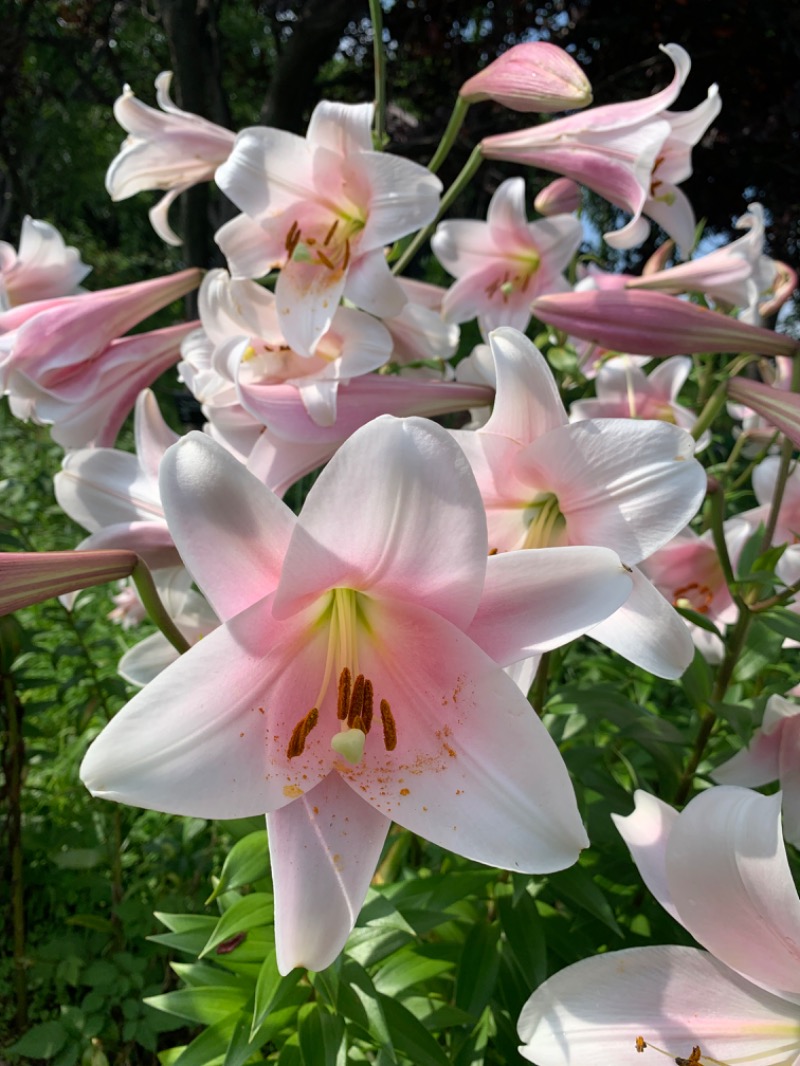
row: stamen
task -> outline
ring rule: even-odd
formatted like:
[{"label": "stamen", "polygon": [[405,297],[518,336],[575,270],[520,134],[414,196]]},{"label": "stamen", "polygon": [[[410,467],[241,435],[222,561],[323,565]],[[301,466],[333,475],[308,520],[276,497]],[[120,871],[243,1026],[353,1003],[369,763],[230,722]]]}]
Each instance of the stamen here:
[{"label": "stamen", "polygon": [[396,747],[397,741],[397,734],[395,722],[393,718],[390,706],[387,700],[381,698],[380,705],[380,711],[383,729],[385,750],[392,751]]},{"label": "stamen", "polygon": [[346,238],[345,243],[345,254],[343,262],[341,268],[343,272],[346,271],[350,261],[351,253],[349,238]]},{"label": "stamen", "polygon": [[319,261],[329,269],[333,271],[336,267],[332,260],[320,249],[317,249],[317,253]]},{"label": "stamen", "polygon": [[294,220],[287,234],[285,242],[285,248],[290,258],[293,253],[299,238],[300,232],[298,224],[296,220]]},{"label": "stamen", "polygon": [[348,667],[344,667],[340,675],[338,691],[337,712],[337,718],[344,721],[347,718],[351,695],[351,674]]},{"label": "stamen", "polygon": [[336,218],[332,224],[323,241],[323,246],[327,247],[334,235],[337,228],[338,228],[340,219]]},{"label": "stamen", "polygon": [[365,735],[369,733],[371,727],[373,716],[374,693],[372,681],[366,678],[364,688],[364,693],[363,706],[359,720],[363,723],[359,728],[363,728]]},{"label": "stamen", "polygon": [[352,727],[356,717],[363,718],[364,701],[365,683],[364,674],[359,674],[356,678],[353,687],[347,718],[348,726]]},{"label": "stamen", "polygon": [[317,724],[319,715],[318,708],[314,707],[297,723],[292,732],[287,749],[287,757],[290,759],[300,755],[304,752],[306,738],[311,731]]},{"label": "stamen", "polygon": [[635,1045],[637,1053],[643,1053],[648,1045],[644,1040],[642,1036],[637,1036]]}]

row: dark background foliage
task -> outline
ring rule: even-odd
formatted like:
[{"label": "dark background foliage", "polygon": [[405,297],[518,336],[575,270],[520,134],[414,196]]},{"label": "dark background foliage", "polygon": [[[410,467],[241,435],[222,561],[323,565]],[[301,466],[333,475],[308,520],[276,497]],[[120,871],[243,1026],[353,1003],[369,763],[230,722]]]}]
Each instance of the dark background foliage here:
[{"label": "dark background foliage", "polygon": [[[175,212],[175,222],[187,240],[180,254],[163,248],[149,229],[142,197],[112,206],[103,188],[102,177],[122,138],[110,108],[125,81],[147,102],[153,102],[152,80],[162,68],[175,71],[174,96],[180,105],[234,129],[258,122],[302,132],[313,104],[323,95],[355,101],[373,96],[371,42],[366,0],[59,0],[0,0],[0,234],[15,242],[24,213],[53,220],[95,265],[96,282],[115,283],[185,262],[207,266],[214,261],[213,231],[227,212],[215,189],[195,188]],[[776,258],[796,259],[799,237],[800,8],[773,0],[668,0],[645,5],[638,0],[561,0],[470,3],[463,0],[392,0],[384,4],[392,149],[424,162],[431,157],[461,83],[507,46],[533,35],[562,44],[587,68],[599,104],[656,92],[672,74],[657,45],[676,40],[689,50],[695,66],[677,107],[684,110],[703,100],[709,83],[719,83],[724,110],[694,154],[695,172],[685,189],[711,230],[726,234],[749,200],[760,199],[770,213],[769,249]],[[472,109],[442,177],[452,178],[478,138],[531,120],[485,103]],[[497,164],[485,164],[461,211],[481,210],[505,173]]]}]

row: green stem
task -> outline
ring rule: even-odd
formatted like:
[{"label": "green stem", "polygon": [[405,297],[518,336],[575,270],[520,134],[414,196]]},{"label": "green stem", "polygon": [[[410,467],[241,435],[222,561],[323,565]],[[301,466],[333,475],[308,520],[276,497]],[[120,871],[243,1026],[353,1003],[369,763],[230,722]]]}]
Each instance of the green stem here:
[{"label": "green stem", "polygon": [[158,595],[150,572],[146,565],[140,560],[135,567],[131,576],[135,584],[140,598],[150,618],[176,650],[181,654],[189,650],[190,645],[176,626],[164,607]]},{"label": "green stem", "polygon": [[375,118],[374,137],[378,148],[383,149],[386,139],[386,126],[385,122],[386,104],[386,81],[385,58],[383,46],[383,26],[382,9],[380,0],[369,0],[369,8],[373,34],[374,75],[375,89]]},{"label": "green stem", "polygon": [[692,436],[696,442],[713,422],[719,412],[725,404],[727,397],[727,378],[713,390],[691,431]]},{"label": "green stem", "polygon": [[470,105],[459,96],[456,101],[447,126],[434,155],[428,165],[428,169],[433,173],[437,172],[448,155],[463,124]]},{"label": "green stem", "polygon": [[467,162],[458,176],[442,198],[439,210],[435,218],[430,224],[419,231],[398,260],[392,270],[395,275],[402,273],[421,247],[433,233],[439,220],[475,174],[483,159],[478,145],[471,154]]}]

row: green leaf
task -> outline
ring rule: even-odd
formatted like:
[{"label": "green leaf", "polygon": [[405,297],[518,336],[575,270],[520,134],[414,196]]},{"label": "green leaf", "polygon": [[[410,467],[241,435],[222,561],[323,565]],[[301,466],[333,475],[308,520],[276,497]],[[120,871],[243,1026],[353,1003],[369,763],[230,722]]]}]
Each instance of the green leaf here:
[{"label": "green leaf", "polygon": [[269,873],[269,857],[265,830],[260,830],[244,837],[236,843],[228,854],[223,865],[219,880],[206,903],[210,903],[225,891],[242,886],[267,877]]},{"label": "green leaf", "polygon": [[189,1045],[185,1046],[178,1056],[171,1062],[171,1066],[205,1066],[219,1059],[224,1055],[229,1044],[234,1025],[232,1019],[226,1019],[204,1030]]},{"label": "green leaf", "polygon": [[466,938],[459,965],[456,982],[455,1005],[475,1018],[479,1016],[492,995],[499,967],[498,943],[500,930],[499,925],[480,922],[472,927]]},{"label": "green leaf", "polygon": [[509,949],[531,989],[537,987],[547,975],[546,941],[543,927],[535,901],[526,890],[516,901],[510,896],[500,896],[497,901],[498,911],[502,930],[505,935]]},{"label": "green leaf", "polygon": [[174,914],[156,911],[153,916],[171,932],[180,933],[205,929],[207,937],[217,923],[217,919],[212,916],[193,914]]},{"label": "green leaf", "polygon": [[696,649],[691,663],[680,679],[680,684],[693,708],[698,709],[706,707],[711,696],[713,681],[712,674],[709,666],[702,654]]},{"label": "green leaf", "polygon": [[398,1001],[387,996],[380,996],[380,1001],[394,1046],[416,1066],[448,1066],[448,1058],[435,1039],[415,1016]]},{"label": "green leaf", "polygon": [[764,612],[760,612],[758,617],[761,622],[785,638],[800,641],[800,615],[784,607],[776,607]]},{"label": "green leaf", "polygon": [[58,1021],[48,1021],[34,1026],[17,1041],[6,1050],[11,1053],[34,1059],[49,1059],[54,1057],[64,1046],[68,1038],[68,1033],[65,1027]]},{"label": "green leaf", "polygon": [[248,932],[256,927],[273,924],[274,914],[274,903],[272,894],[258,892],[246,896],[234,903],[219,919],[214,930],[200,954],[200,958],[205,956],[220,945],[241,933]]},{"label": "green leaf", "polygon": [[599,920],[620,937],[623,935],[608,901],[586,870],[579,866],[573,866],[572,868],[549,875],[549,885],[556,897],[562,897]]},{"label": "green leaf", "polygon": [[224,986],[206,986],[201,988],[189,988],[145,998],[143,1002],[156,1009],[195,1022],[206,1025],[212,1025],[226,1018],[243,1007],[248,999],[248,992]]},{"label": "green leaf", "polygon": [[325,1012],[315,1005],[311,1005],[298,1025],[298,1034],[303,1066],[344,1066],[346,1054],[345,1031],[345,1023],[342,1017]]},{"label": "green leaf", "polygon": [[182,981],[190,987],[217,986],[221,985],[239,989],[244,987],[240,977],[211,963],[201,962],[185,963],[171,962],[170,967]]},{"label": "green leaf", "polygon": [[377,990],[372,980],[365,970],[351,959],[347,959],[342,967],[341,979],[338,990],[337,1009],[362,1029],[367,1037],[371,1038],[374,1045],[383,1049],[388,1060],[393,1064],[397,1061],[389,1030]]},{"label": "green leaf", "polygon": [[276,952],[273,946],[264,960],[258,975],[256,986],[251,1032],[251,1037],[271,1012],[278,1011],[305,972],[301,969],[295,969],[285,976],[281,976],[277,968]]},{"label": "green leaf", "polygon": [[434,978],[450,971],[455,967],[451,958],[436,957],[424,948],[410,946],[393,954],[378,971],[375,977],[375,988],[385,995],[394,996],[417,984],[430,981]]}]

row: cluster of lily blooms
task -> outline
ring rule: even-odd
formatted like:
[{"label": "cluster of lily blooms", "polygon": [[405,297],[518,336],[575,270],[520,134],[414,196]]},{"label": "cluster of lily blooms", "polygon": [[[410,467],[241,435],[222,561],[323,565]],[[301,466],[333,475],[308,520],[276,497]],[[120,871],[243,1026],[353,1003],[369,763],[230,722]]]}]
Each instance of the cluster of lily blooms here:
[{"label": "cluster of lily blooms", "polygon": [[[90,534],[76,552],[0,557],[3,610],[132,574],[137,582],[118,594],[114,616],[132,626],[149,610],[162,628],[126,653],[119,671],[140,690],[92,743],[80,773],[95,796],[204,819],[266,814],[274,884],[278,967],[323,969],[337,957],[354,925],[392,821],[471,859],[518,872],[545,873],[569,867],[588,843],[564,760],[526,697],[543,653],[585,634],[659,677],[679,678],[698,647],[713,662],[736,611],[714,543],[689,529],[708,487],[697,453],[708,442],[707,426],[677,401],[695,352],[746,353],[777,357],[764,383],[734,376],[726,385],[752,436],[780,431],[800,443],[800,404],[790,385],[797,341],[761,325],[793,292],[793,271],[762,254],[764,222],[757,204],[740,220],[741,238],[706,255],[666,266],[669,256],[693,252],[696,220],[680,185],[691,172],[691,151],[720,110],[717,89],[690,112],[670,112],[691,65],[681,46],[665,47],[675,71],[667,88],[645,99],[594,108],[482,141],[479,154],[558,174],[534,201],[540,219],[528,221],[524,178],[509,178],[496,189],[485,220],[439,220],[442,185],[433,170],[372,147],[372,104],[319,103],[304,137],[260,126],[235,134],[174,106],[166,73],[155,82],[160,110],[144,105],[127,86],[114,111],[128,135],[106,178],[115,201],[150,188],[167,192],[149,215],[161,238],[180,244],[166,217],[171,202],[192,184],[213,179],[241,212],[215,235],[229,269],[181,273],[108,290],[75,292],[89,269],[48,223],[26,218],[18,249],[0,243],[0,385],[16,417],[46,424],[67,453],[54,485],[59,505]],[[800,719],[791,700],[774,697],[757,737],[681,815],[644,793],[618,825],[650,890],[705,948],[650,947],[598,956],[559,973],[534,992],[519,1021],[524,1055],[543,1066],[586,1060],[617,1066],[652,1044],[694,1051],[692,1061],[790,1062],[800,1046],[800,908],[780,838],[780,800],[740,788],[782,779],[786,835],[800,841]],[[585,107],[592,99],[585,75],[565,51],[540,42],[514,47],[463,86],[459,108],[489,98],[521,111],[554,112]],[[618,249],[637,246],[655,221],[669,236],[639,277],[587,272],[574,287],[564,274],[581,245],[580,185],[593,189],[632,217],[605,239]],[[566,410],[548,363],[524,334],[533,317],[569,338],[597,395]],[[203,408],[206,430],[179,437],[165,424],[149,384],[174,368]],[[454,283],[447,291],[394,273],[387,249],[421,230]],[[770,507],[780,461],[771,455],[755,470],[758,509],[729,520],[724,533],[732,562]],[[136,334],[127,331],[199,284],[199,321]],[[776,542],[793,541],[800,526],[800,477],[790,474],[776,526]],[[460,323],[476,318],[485,342],[453,369]],[[281,498],[299,478],[325,464],[297,517]],[[788,548],[777,572],[788,587],[800,579],[800,549]],[[113,448],[130,410],[135,410],[135,454]],[[469,425],[446,431],[430,417],[470,409]],[[703,614],[716,632],[687,624],[674,606]],[[679,297],[702,292],[704,307]]]}]

